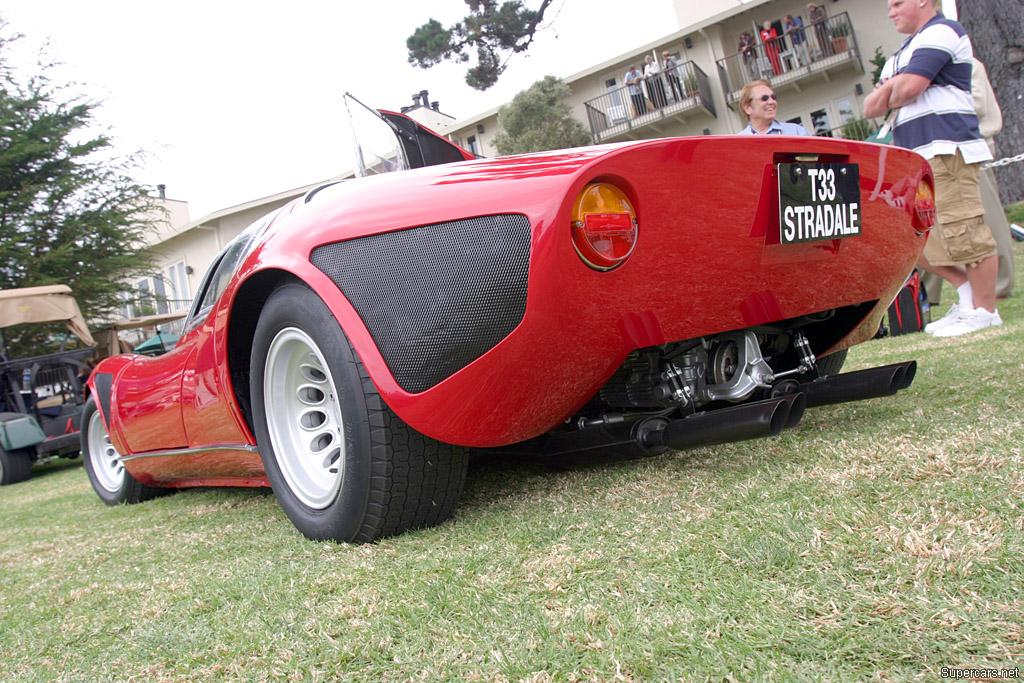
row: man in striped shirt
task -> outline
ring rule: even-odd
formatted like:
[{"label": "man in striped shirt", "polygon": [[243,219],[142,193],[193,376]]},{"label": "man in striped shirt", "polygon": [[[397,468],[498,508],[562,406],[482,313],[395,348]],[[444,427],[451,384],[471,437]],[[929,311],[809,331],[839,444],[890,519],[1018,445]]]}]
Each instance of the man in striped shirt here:
[{"label": "man in striped shirt", "polygon": [[865,116],[878,117],[895,108],[894,144],[916,151],[929,160],[934,174],[938,223],[931,232],[918,265],[948,281],[956,288],[960,299],[943,318],[927,326],[925,331],[938,337],[961,335],[1003,323],[995,306],[995,285],[998,268],[995,240],[985,221],[978,183],[980,164],[993,158],[980,133],[971,91],[973,47],[962,26],[935,11],[932,0],[888,0],[889,14],[899,32],[910,35],[897,53],[886,61],[878,87],[865,99]]}]

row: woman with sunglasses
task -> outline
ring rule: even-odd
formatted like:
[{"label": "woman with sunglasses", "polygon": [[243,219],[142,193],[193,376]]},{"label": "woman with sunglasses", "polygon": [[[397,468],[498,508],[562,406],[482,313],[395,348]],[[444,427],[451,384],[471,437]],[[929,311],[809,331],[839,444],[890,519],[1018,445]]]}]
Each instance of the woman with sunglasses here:
[{"label": "woman with sunglasses", "polygon": [[775,119],[777,111],[777,97],[766,80],[755,80],[746,84],[740,93],[740,106],[750,124],[739,134],[772,134],[795,135],[811,135],[802,125],[786,122],[780,122]]}]

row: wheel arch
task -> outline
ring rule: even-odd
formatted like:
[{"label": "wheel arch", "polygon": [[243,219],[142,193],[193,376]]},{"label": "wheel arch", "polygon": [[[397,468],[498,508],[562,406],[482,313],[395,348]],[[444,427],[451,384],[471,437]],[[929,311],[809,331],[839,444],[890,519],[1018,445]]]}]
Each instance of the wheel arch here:
[{"label": "wheel arch", "polygon": [[251,360],[250,353],[258,320],[268,298],[275,289],[288,282],[303,282],[289,271],[269,269],[257,273],[245,280],[239,287],[235,295],[228,322],[227,349],[227,359],[233,391],[238,401],[242,415],[250,432],[254,433],[253,411],[251,406],[249,377]]}]

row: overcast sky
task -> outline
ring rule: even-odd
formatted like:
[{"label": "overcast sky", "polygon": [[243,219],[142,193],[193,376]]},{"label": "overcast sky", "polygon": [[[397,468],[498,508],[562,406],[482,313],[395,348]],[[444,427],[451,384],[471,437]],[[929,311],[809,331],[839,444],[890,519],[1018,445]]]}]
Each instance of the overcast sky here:
[{"label": "overcast sky", "polygon": [[446,64],[426,71],[407,64],[406,36],[432,16],[447,25],[465,14],[465,0],[334,0],[293,0],[289,2],[194,0],[160,3],[141,0],[5,0],[0,10],[9,30],[25,34],[17,64],[25,65],[24,51],[49,43],[48,54],[64,64],[58,76],[82,84],[91,97],[104,101],[96,119],[111,131],[123,151],[146,150],[150,156],[138,180],[152,185],[167,184],[167,197],[188,201],[193,220],[220,209],[331,177],[352,167],[348,127],[342,103],[343,92],[350,91],[370,106],[395,110],[412,103],[411,94],[427,89],[442,111],[460,121],[496,107],[547,74],[565,77],[672,33],[678,28],[671,0],[557,0],[548,11],[548,25],[526,55],[515,56],[498,85],[483,94],[465,86],[463,66]]}]

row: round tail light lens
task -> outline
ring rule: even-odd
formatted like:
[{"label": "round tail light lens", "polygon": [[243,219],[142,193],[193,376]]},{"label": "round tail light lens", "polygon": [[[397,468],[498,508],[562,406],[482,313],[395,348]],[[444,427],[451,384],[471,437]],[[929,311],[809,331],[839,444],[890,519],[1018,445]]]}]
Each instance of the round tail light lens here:
[{"label": "round tail light lens", "polygon": [[609,183],[600,182],[588,185],[581,193],[574,204],[571,220],[571,229],[573,244],[581,259],[593,269],[605,271],[618,267],[631,255],[636,245],[638,229],[636,214],[624,192]]},{"label": "round tail light lens", "polygon": [[914,230],[920,235],[930,230],[936,222],[936,209],[934,201],[934,194],[930,185],[923,179],[917,186],[914,208],[913,223]]}]

